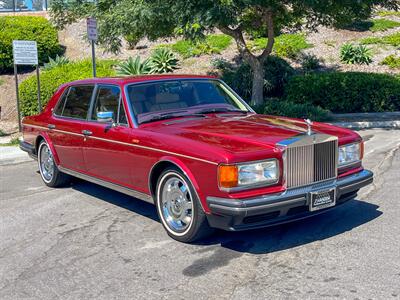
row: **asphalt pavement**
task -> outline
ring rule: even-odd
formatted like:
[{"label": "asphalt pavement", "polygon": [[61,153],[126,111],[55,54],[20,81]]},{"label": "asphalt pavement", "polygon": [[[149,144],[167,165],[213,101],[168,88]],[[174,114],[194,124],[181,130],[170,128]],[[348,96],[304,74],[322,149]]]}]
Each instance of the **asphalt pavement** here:
[{"label": "asphalt pavement", "polygon": [[360,132],[367,141],[365,166],[375,172],[375,184],[362,190],[356,199],[324,214],[298,222],[276,227],[239,233],[217,232],[213,237],[195,244],[183,244],[169,238],[158,220],[154,206],[90,183],[76,180],[71,187],[59,189],[47,188],[41,181],[36,163],[30,160],[11,160],[0,147],[0,159],[7,159],[7,163],[0,165],[0,299],[250,299],[400,299],[400,130],[375,129]]}]

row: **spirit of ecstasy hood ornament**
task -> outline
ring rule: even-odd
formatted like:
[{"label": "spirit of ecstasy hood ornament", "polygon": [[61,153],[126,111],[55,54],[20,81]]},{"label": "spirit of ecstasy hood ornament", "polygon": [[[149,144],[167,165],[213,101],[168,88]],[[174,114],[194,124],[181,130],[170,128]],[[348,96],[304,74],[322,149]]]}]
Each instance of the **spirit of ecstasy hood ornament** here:
[{"label": "spirit of ecstasy hood ornament", "polygon": [[305,122],[307,126],[307,135],[312,135],[312,128],[313,122],[309,119],[304,119]]}]

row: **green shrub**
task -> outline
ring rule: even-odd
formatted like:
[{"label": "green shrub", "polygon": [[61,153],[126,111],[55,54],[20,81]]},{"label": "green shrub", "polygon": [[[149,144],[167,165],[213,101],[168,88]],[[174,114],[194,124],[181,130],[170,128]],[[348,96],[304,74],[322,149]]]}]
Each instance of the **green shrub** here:
[{"label": "green shrub", "polygon": [[127,43],[128,47],[128,49],[135,49],[136,46],[141,39],[142,37],[135,34],[129,34],[125,36],[124,37]]},{"label": "green shrub", "polygon": [[[79,61],[56,67],[48,71],[44,71],[40,73],[41,89],[41,97],[42,105],[45,106],[51,97],[61,84],[72,81],[92,77],[92,67],[91,60],[87,60]],[[19,90],[21,105],[21,110],[24,116],[36,114],[38,112],[36,75],[32,75],[25,80],[20,84],[20,92]],[[115,64],[115,61],[109,60],[97,60],[97,77],[103,77],[114,76],[115,72],[113,68]]]},{"label": "green shrub", "polygon": [[201,40],[197,42],[194,42],[186,40],[181,40],[171,45],[162,45],[162,47],[170,47],[174,51],[180,54],[183,58],[187,58],[195,56],[200,56],[206,54],[219,54],[229,46],[233,39],[229,36],[221,34],[213,34],[206,36],[205,40]]},{"label": "green shrub", "polygon": [[150,66],[151,68],[150,73],[170,73],[177,69],[179,60],[176,57],[172,51],[167,48],[158,48],[153,51],[149,60],[150,62]]},{"label": "green shrub", "polygon": [[340,53],[340,57],[341,61],[347,64],[365,64],[369,65],[372,61],[372,55],[370,49],[362,45],[344,44],[341,48]]},{"label": "green shrub", "polygon": [[49,62],[44,64],[43,69],[44,70],[50,70],[56,67],[70,63],[69,59],[66,57],[57,55],[55,59],[49,58]]},{"label": "green shrub", "polygon": [[17,16],[11,17],[5,16],[7,17],[0,17],[0,73],[11,70],[13,66],[12,43],[13,40],[33,40],[37,42],[38,49],[39,63],[43,63],[48,61],[50,57],[54,57],[58,54],[62,54],[62,49],[58,41],[57,33],[56,29],[52,26],[48,20],[43,17],[23,16]]},{"label": "green shrub", "polygon": [[149,60],[145,60],[142,62],[139,55],[134,58],[130,57],[125,61],[119,63],[118,62],[116,74],[120,76],[131,76],[136,75],[149,74],[151,69],[150,62]]},{"label": "green shrub", "polygon": [[400,45],[400,32],[399,32],[381,37],[371,37],[365,38],[360,41],[360,43],[365,45],[370,44],[381,44],[390,45],[395,47],[399,47]]},{"label": "green shrub", "polygon": [[[273,49],[274,52],[277,56],[282,57],[294,58],[303,50],[312,47],[313,45],[308,43],[304,34],[283,34],[275,38],[275,41]],[[253,40],[248,43],[250,49],[255,50],[255,51],[264,49],[267,44],[267,38],[263,37],[259,38]]]},{"label": "green shrub", "polygon": [[321,107],[337,113],[370,112],[396,111],[400,110],[400,78],[391,75],[370,73],[348,72],[345,73],[334,72],[328,73],[308,74],[304,76],[295,76],[291,78],[285,88],[285,100],[297,103],[307,103]]},{"label": "green shrub", "polygon": [[322,62],[316,55],[310,54],[301,54],[299,58],[299,62],[301,65],[303,71],[306,72],[310,72],[318,69],[321,68]]},{"label": "green shrub", "polygon": [[[247,100],[250,100],[252,91],[252,71],[250,67],[247,63],[241,63],[238,67],[232,64],[222,60],[217,60],[213,62],[213,64],[217,71],[217,75],[236,91],[240,96]],[[284,60],[278,57],[270,56],[267,60],[265,64],[264,89],[264,95],[270,97],[281,96],[283,93],[283,89],[284,85],[293,74],[294,76],[294,69]]]},{"label": "green shrub", "polygon": [[391,56],[387,56],[381,63],[382,65],[386,65],[390,67],[391,68],[395,69],[400,68],[400,57],[395,55],[389,55]]},{"label": "green shrub", "polygon": [[283,100],[278,98],[266,98],[264,109],[262,113],[264,114],[297,118],[308,118],[317,121],[324,121],[329,120],[330,116],[330,112],[318,106],[308,103],[296,103],[288,101]]}]

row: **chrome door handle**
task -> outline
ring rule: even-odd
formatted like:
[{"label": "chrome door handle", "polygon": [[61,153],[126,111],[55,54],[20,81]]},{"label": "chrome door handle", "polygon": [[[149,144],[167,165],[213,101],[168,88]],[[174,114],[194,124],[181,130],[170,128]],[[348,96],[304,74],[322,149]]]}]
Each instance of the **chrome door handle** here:
[{"label": "chrome door handle", "polygon": [[56,125],[52,124],[48,124],[47,128],[48,126],[48,129],[55,129],[56,127]]},{"label": "chrome door handle", "polygon": [[82,130],[82,134],[86,136],[88,136],[92,135],[92,132],[88,130]]}]

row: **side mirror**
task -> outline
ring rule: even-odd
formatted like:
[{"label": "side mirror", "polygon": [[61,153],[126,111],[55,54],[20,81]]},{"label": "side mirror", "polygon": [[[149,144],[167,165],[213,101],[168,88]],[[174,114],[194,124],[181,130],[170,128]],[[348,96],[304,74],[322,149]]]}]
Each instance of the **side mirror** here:
[{"label": "side mirror", "polygon": [[97,115],[97,121],[101,123],[108,123],[113,122],[113,112],[111,111],[106,111],[104,112],[98,112]]}]

